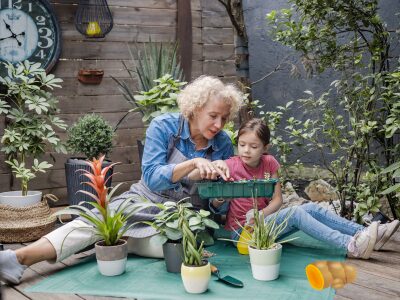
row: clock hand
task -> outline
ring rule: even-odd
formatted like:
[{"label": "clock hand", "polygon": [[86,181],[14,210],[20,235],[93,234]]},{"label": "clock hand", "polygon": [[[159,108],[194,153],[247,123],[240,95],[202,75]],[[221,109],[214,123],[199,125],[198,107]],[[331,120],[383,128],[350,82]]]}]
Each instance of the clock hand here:
[{"label": "clock hand", "polygon": [[13,30],[12,32],[10,25],[8,23],[7,24],[3,18],[3,21],[5,24],[7,30],[9,30],[14,36]]},{"label": "clock hand", "polygon": [[11,38],[13,38],[12,34],[11,36],[6,37],[4,38],[0,38],[0,41]]}]

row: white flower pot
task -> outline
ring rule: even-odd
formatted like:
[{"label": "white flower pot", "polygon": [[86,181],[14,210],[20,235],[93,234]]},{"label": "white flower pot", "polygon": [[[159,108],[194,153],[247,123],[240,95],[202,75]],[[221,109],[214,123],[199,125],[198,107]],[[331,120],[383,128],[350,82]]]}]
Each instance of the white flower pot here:
[{"label": "white flower pot", "polygon": [[0,193],[0,204],[3,205],[8,205],[14,207],[22,207],[34,205],[40,202],[42,198],[42,192],[40,191],[28,191],[27,195],[26,196],[22,196],[22,191],[11,191],[7,192],[4,192]]},{"label": "white flower pot", "polygon": [[185,290],[189,293],[197,294],[205,292],[208,288],[209,281],[211,276],[211,272],[210,263],[207,262],[207,264],[200,266],[187,266],[182,263],[181,268],[181,275]]},{"label": "white flower pot", "polygon": [[282,244],[276,244],[277,248],[265,250],[261,250],[255,249],[249,246],[249,253],[252,272],[253,278],[257,280],[265,281],[269,281],[277,279],[279,275],[281,257],[282,249]]},{"label": "white flower pot", "polygon": [[95,244],[96,257],[97,261],[98,268],[101,274],[105,276],[116,276],[121,274],[125,272],[127,259],[127,255],[128,249],[126,240],[120,240],[121,244],[113,246],[107,246],[103,245],[104,241],[100,241]]}]

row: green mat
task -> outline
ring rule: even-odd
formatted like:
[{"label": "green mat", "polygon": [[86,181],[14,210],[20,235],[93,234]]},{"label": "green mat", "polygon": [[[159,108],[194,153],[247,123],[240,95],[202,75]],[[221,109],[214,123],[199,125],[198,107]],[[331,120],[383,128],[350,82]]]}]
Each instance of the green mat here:
[{"label": "green mat", "polygon": [[143,258],[129,255],[126,273],[115,277],[104,277],[98,272],[95,257],[90,257],[76,265],[62,270],[25,290],[29,292],[62,293],[84,294],[104,296],[127,297],[141,299],[200,299],[247,299],[333,299],[335,292],[329,288],[322,291],[313,290],[308,283],[304,270],[306,265],[316,260],[344,260],[343,250],[333,249],[301,233],[301,238],[296,241],[297,246],[285,244],[283,248],[280,276],[277,280],[268,282],[258,281],[252,278],[251,269],[248,256],[239,255],[234,247],[228,242],[217,241],[215,245],[206,249],[217,254],[209,260],[219,268],[222,276],[230,275],[239,279],[244,283],[244,288],[233,288],[216,281],[214,276],[210,282],[208,291],[200,295],[186,294],[179,274],[166,273],[164,260]]}]

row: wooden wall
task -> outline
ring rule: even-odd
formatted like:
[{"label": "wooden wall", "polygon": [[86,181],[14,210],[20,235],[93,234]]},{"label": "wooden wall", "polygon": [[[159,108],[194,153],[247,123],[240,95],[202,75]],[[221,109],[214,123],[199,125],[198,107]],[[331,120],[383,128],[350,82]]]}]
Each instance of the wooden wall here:
[{"label": "wooden wall", "polygon": [[[136,90],[138,84],[130,79],[123,63],[131,64],[127,42],[147,42],[151,36],[152,41],[163,42],[175,40],[176,26],[176,0],[108,0],[114,19],[114,26],[111,32],[103,39],[94,40],[83,37],[75,28],[73,22],[78,0],[51,0],[62,28],[62,51],[60,60],[52,72],[64,80],[63,87],[55,92],[59,99],[61,112],[60,117],[70,125],[85,113],[94,112],[100,114],[114,126],[130,107],[125,100],[111,76],[126,80]],[[192,76],[194,78],[202,74],[207,74],[222,77],[226,81],[235,82],[235,72],[233,58],[233,30],[223,7],[215,0],[191,0],[193,39],[193,53]],[[140,178],[136,140],[143,137],[144,130],[140,114],[131,114],[121,125],[117,132],[112,152],[110,156],[111,160],[123,163],[115,168],[118,173],[114,176],[113,183],[126,182],[125,189]],[[53,193],[61,199],[57,205],[66,205],[66,189],[64,163],[69,155],[63,155],[55,153],[47,153],[45,158],[55,166],[45,174],[41,174],[30,183],[30,190],[41,190],[45,193]],[[75,78],[80,68],[100,68],[106,72],[100,85],[83,85]],[[5,156],[0,153],[0,192],[20,189],[18,182],[13,182],[9,169],[4,162]],[[0,136],[4,128],[4,117],[0,122]],[[60,133],[63,138],[66,133]]]}]

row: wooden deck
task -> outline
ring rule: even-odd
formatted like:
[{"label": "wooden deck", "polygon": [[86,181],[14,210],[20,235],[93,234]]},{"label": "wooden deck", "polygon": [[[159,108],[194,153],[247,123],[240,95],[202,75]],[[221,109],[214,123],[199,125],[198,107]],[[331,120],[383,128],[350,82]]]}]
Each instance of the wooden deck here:
[{"label": "wooden deck", "polygon": [[[356,266],[358,274],[355,283],[347,285],[342,289],[338,290],[335,299],[341,300],[346,299],[361,299],[365,300],[374,299],[384,300],[400,299],[400,229],[384,247],[381,251],[373,253],[372,257],[368,260],[347,259],[347,262]],[[72,265],[78,262],[80,258],[91,254],[93,250],[78,254],[60,263],[52,264],[46,262],[42,262],[34,265],[27,269],[24,274],[22,283],[17,286],[9,286],[3,285],[2,289],[3,295],[3,300],[25,300],[29,299],[40,300],[55,299],[64,300],[80,300],[85,299],[89,300],[118,299],[123,298],[109,297],[88,296],[86,295],[33,293],[24,292],[24,289],[38,282],[44,278],[59,270]],[[24,244],[6,244],[4,249],[16,249],[25,245]]]}]

